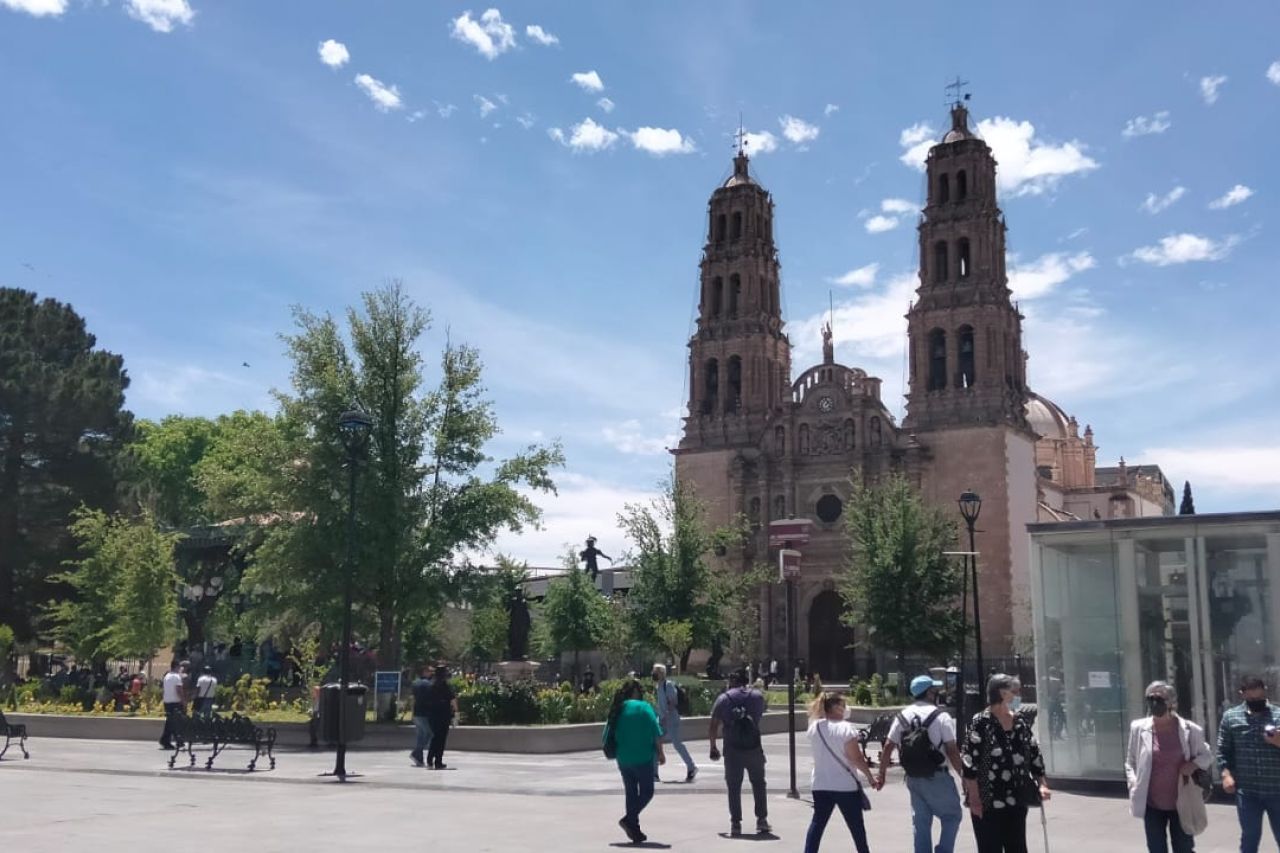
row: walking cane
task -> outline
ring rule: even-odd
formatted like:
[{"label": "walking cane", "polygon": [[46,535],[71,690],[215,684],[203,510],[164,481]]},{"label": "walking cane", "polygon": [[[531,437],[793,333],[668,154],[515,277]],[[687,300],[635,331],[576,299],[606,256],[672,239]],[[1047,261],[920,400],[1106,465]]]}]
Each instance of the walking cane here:
[{"label": "walking cane", "polygon": [[1041,820],[1045,853],[1049,853],[1049,839],[1047,827],[1047,818],[1045,808],[1042,802],[1040,807],[1041,815]]}]

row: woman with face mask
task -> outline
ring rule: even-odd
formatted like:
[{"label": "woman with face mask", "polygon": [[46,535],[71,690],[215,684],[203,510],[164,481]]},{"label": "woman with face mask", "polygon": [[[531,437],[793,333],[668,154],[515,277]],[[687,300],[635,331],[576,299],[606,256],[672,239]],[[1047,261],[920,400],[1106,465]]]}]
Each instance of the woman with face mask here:
[{"label": "woman with face mask", "polygon": [[1026,823],[1029,806],[1038,804],[1051,798],[1044,776],[1044,763],[1031,726],[1023,715],[1015,714],[1010,706],[1016,695],[1014,687],[1016,679],[1003,673],[990,677],[987,686],[988,707],[974,716],[968,729],[962,755],[966,805],[970,811],[979,853],[1027,853]]},{"label": "woman with face mask", "polygon": [[1145,704],[1149,715],[1131,724],[1126,763],[1126,770],[1132,814],[1144,820],[1148,853],[1169,853],[1171,843],[1173,853],[1193,853],[1194,839],[1181,826],[1177,810],[1178,789],[1196,769],[1209,769],[1213,760],[1201,727],[1175,714],[1176,696],[1172,687],[1164,681],[1155,681],[1145,689]]}]

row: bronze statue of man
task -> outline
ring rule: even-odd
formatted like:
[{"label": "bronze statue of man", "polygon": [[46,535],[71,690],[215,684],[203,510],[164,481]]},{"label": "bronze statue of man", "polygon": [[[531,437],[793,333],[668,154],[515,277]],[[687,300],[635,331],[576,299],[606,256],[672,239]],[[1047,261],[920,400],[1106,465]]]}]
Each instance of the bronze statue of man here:
[{"label": "bronze statue of man", "polygon": [[607,560],[612,564],[613,559],[595,547],[596,538],[590,535],[586,540],[586,549],[580,552],[579,559],[585,562],[585,566],[584,571],[589,573],[593,582],[597,579],[599,572],[597,557],[602,557]]}]

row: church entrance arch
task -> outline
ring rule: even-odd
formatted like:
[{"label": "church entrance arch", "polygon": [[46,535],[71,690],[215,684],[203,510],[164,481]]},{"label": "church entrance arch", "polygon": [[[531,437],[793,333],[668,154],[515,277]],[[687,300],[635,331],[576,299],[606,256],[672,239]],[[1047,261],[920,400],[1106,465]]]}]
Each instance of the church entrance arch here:
[{"label": "church entrance arch", "polygon": [[833,590],[825,590],[814,598],[809,610],[809,658],[807,662],[808,672],[819,674],[824,684],[838,684],[846,681],[855,674],[854,631],[840,620],[844,605],[838,593]]}]

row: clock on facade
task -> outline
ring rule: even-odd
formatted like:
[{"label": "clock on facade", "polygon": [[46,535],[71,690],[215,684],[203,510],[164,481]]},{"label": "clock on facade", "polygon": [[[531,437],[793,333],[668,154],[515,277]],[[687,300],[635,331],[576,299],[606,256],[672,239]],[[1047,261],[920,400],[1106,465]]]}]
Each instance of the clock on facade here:
[{"label": "clock on facade", "polygon": [[833,398],[829,396],[824,396],[819,399],[818,404],[820,411],[825,412],[829,412],[833,411],[835,406]]}]

